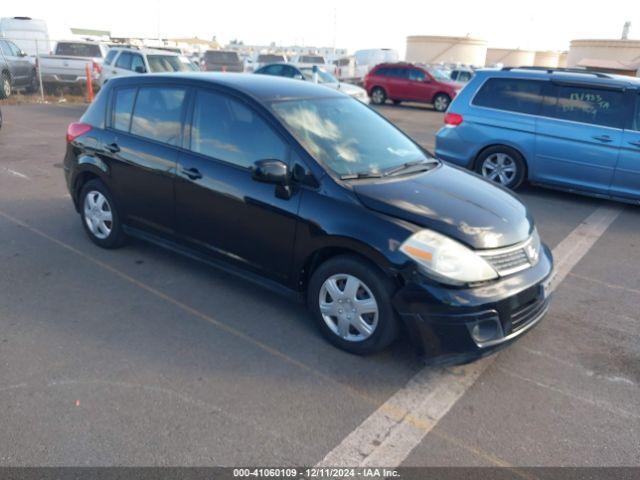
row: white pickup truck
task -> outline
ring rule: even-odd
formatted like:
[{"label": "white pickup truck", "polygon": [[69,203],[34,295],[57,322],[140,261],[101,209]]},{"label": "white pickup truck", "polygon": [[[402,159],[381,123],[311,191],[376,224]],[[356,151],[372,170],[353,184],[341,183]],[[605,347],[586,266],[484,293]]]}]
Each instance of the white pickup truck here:
[{"label": "white pickup truck", "polygon": [[101,70],[103,61],[108,51],[108,47],[99,43],[91,42],[62,41],[57,44],[53,55],[39,56],[39,66],[45,87],[67,86],[83,87],[86,82],[86,67],[89,66],[92,82],[97,83]]}]

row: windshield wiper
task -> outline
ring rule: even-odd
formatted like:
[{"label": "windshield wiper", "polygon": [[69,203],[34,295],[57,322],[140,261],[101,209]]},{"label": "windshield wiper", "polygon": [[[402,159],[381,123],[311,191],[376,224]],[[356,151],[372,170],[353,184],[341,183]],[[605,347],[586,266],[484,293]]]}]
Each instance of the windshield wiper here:
[{"label": "windshield wiper", "polygon": [[361,179],[372,178],[380,178],[383,176],[379,173],[367,172],[356,172],[358,173],[353,173],[341,175],[340,178],[342,180]]},{"label": "windshield wiper", "polygon": [[438,163],[436,160],[416,160],[414,161],[406,162],[398,166],[383,171],[383,176],[390,176],[401,172],[410,168],[420,166],[426,169],[430,168]]}]

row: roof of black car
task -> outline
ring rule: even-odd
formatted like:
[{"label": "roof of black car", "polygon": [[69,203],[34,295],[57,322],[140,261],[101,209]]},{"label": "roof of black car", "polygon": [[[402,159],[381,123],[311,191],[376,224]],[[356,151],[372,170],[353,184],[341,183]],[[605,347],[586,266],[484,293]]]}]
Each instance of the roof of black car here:
[{"label": "roof of black car", "polygon": [[122,77],[123,81],[134,83],[144,83],[146,79],[165,79],[169,81],[184,80],[218,85],[238,91],[262,101],[281,100],[301,98],[321,98],[342,97],[344,94],[332,89],[312,83],[283,77],[256,74],[236,73],[190,72],[166,74],[153,74]]}]

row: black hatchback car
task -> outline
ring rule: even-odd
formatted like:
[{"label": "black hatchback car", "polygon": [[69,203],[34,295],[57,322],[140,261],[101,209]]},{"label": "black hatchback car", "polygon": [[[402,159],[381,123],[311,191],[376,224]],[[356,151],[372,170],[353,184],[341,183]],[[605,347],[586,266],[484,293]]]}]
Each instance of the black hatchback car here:
[{"label": "black hatchback car", "polygon": [[108,83],[78,123],[69,125],[64,168],[69,191],[89,238],[103,248],[122,246],[127,236],[136,236],[195,257],[306,301],[323,335],[336,346],[353,353],[370,353],[388,346],[402,329],[428,355],[447,355],[462,360],[485,354],[512,341],[535,325],[548,309],[552,259],[549,249],[542,244],[525,206],[509,192],[473,174],[438,161],[373,110],[339,92],[305,82],[259,75],[193,73],[119,78]]}]

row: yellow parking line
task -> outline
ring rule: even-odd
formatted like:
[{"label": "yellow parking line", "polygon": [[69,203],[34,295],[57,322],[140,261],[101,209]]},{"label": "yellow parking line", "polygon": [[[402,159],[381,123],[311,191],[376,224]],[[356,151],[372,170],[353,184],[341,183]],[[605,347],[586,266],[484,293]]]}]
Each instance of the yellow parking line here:
[{"label": "yellow parking line", "polygon": [[[468,445],[452,436],[443,434],[433,429],[434,425],[430,422],[413,416],[406,410],[386,403],[381,406],[375,398],[364,392],[352,386],[338,381],[322,372],[291,357],[285,353],[258,340],[237,329],[217,320],[206,314],[138,280],[124,272],[52,236],[5,212],[0,209],[0,216],[13,223],[55,244],[108,271],[126,281],[160,298],[186,312],[211,324],[224,331],[241,339],[274,356],[305,371],[309,372],[346,391],[356,398],[364,400],[374,407],[381,408],[391,417],[398,421],[403,420],[416,428],[432,433],[480,457],[497,466],[515,468],[507,462],[499,459],[493,455]],[[524,478],[529,478],[528,476],[520,475]]]}]

